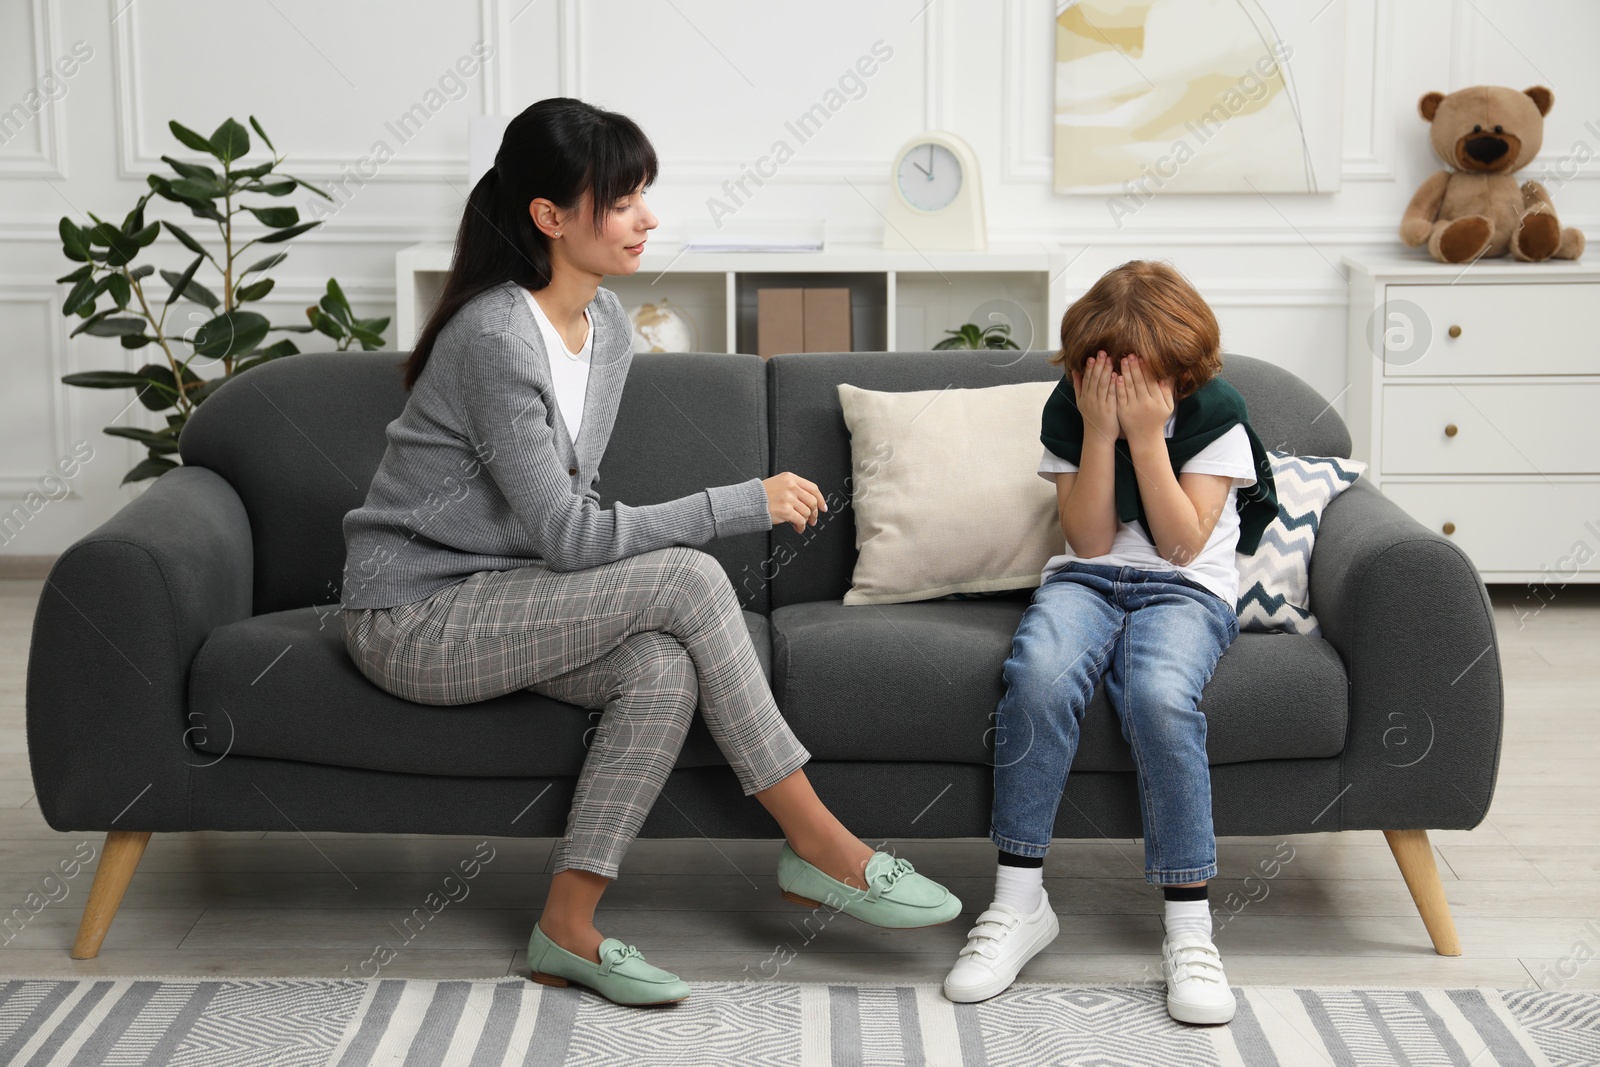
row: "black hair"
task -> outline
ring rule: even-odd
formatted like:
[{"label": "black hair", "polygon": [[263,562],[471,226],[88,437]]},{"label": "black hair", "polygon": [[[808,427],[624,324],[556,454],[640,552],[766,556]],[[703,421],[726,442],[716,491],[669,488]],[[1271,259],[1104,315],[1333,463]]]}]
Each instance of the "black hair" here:
[{"label": "black hair", "polygon": [[565,211],[577,206],[586,190],[592,194],[593,221],[598,234],[611,207],[657,177],[657,159],[653,146],[638,125],[626,117],[572,98],[554,97],[533,103],[509,122],[493,165],[472,189],[456,235],[451,268],[441,295],[404,364],[406,389],[411,389],[423,371],[439,332],[457,311],[476,296],[510,279],[534,292],[550,285],[552,268],[548,239],[534,224],[528,206],[534,198],[546,198]]}]

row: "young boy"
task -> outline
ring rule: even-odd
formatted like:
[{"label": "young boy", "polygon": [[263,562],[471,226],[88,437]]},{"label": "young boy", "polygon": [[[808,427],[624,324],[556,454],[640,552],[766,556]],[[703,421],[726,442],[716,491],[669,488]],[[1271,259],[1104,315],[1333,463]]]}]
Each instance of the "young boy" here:
[{"label": "young boy", "polygon": [[1039,475],[1055,482],[1066,551],[1048,561],[1003,668],[1006,692],[998,707],[991,838],[1000,850],[994,902],[981,914],[943,987],[949,1000],[980,1001],[1007,989],[1025,963],[1054,939],[1060,929],[1042,884],[1042,867],[1087,705],[1101,678],[1133,755],[1143,827],[1146,881],[1162,886],[1165,899],[1163,965],[1171,1017],[1188,1023],[1226,1023],[1236,1008],[1212,935],[1206,885],[1216,872],[1205,717],[1196,704],[1219,659],[1238,634],[1236,550],[1251,553],[1277,508],[1267,454],[1250,426],[1242,396],[1222,379],[1219,329],[1211,309],[1183,277],[1167,264],[1134,261],[1111,270],[1069,309],[1061,325],[1061,351],[1050,361],[1068,369],[1043,411]]}]

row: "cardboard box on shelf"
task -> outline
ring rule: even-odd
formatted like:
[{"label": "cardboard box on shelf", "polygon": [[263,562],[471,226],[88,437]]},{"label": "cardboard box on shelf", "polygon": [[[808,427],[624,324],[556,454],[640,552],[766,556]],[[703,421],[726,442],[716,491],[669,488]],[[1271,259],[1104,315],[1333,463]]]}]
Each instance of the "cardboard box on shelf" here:
[{"label": "cardboard box on shelf", "polygon": [[802,352],[852,352],[851,310],[850,290],[846,288],[809,288],[804,290],[804,345]]},{"label": "cardboard box on shelf", "polygon": [[780,352],[852,351],[850,292],[848,288],[762,288],[757,291],[757,309],[758,355],[764,359]]},{"label": "cardboard box on shelf", "polygon": [[804,351],[804,323],[803,290],[796,288],[763,288],[758,291],[758,354],[763,360],[779,352]]}]

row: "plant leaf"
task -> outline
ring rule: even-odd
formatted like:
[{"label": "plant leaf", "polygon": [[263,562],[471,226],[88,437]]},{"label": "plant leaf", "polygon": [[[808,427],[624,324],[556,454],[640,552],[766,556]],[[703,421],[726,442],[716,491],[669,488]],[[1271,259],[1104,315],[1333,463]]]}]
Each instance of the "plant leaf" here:
[{"label": "plant leaf", "polygon": [[84,331],[93,336],[118,336],[142,333],[146,324],[145,319],[134,317],[107,317],[86,325]]},{"label": "plant leaf", "polygon": [[329,278],[326,288],[326,295],[319,301],[319,305],[343,325],[350,328],[355,322],[352,308],[342,289],[334,278]]},{"label": "plant leaf", "polygon": [[182,178],[205,180],[216,183],[221,180],[213,168],[202,165],[187,163],[170,156],[162,155],[161,160],[166,163]]},{"label": "plant leaf", "polygon": [[107,389],[132,387],[137,388],[148,384],[147,380],[141,375],[123,371],[102,370],[67,374],[60,379],[63,383],[81,387]]},{"label": "plant leaf", "polygon": [[247,154],[250,149],[249,133],[242,125],[230,117],[220,124],[211,136],[210,141],[213,147],[214,154],[226,164]]},{"label": "plant leaf", "polygon": [[126,308],[131,297],[131,286],[127,278],[120,274],[115,274],[108,277],[108,290],[118,310]]},{"label": "plant leaf", "polygon": [[352,327],[351,333],[361,344],[364,350],[369,351],[380,349],[384,347],[386,343],[382,337],[359,327]]},{"label": "plant leaf", "polygon": [[161,457],[148,457],[127,472],[119,485],[125,485],[131,482],[149,479],[157,477],[169,470],[175,469],[180,464]]},{"label": "plant leaf", "polygon": [[191,280],[183,291],[185,297],[204,306],[209,310],[214,310],[220,305],[221,301],[208,287],[197,281]]},{"label": "plant leaf", "polygon": [[341,340],[347,335],[338,322],[325,313],[317,306],[307,307],[307,315],[313,327],[316,331],[336,340]]},{"label": "plant leaf", "polygon": [[259,135],[270,151],[276,154],[276,150],[272,143],[255,117],[252,115],[247,118],[251,127]]},{"label": "plant leaf", "polygon": [[189,207],[195,216],[208,219],[226,226],[228,220],[209,201],[203,202],[197,202],[190,200],[181,200]]},{"label": "plant leaf", "polygon": [[169,129],[178,140],[190,149],[216,156],[217,154],[211,142],[194,131],[175,121],[169,121]]},{"label": "plant leaf", "polygon": [[224,188],[220,184],[202,179],[185,178],[170,183],[170,191],[180,199],[206,202],[224,194]]},{"label": "plant leaf", "polygon": [[303,223],[284,229],[277,230],[263,237],[256,239],[256,243],[278,243],[289,239],[322,224],[320,220]]},{"label": "plant leaf", "polygon": [[262,299],[271,292],[275,284],[275,279],[266,278],[246,286],[242,285],[236,289],[236,297],[238,304]]},{"label": "plant leaf", "polygon": [[121,228],[124,233],[133,236],[145,228],[143,217],[143,211],[150,195],[154,195],[153,192],[141,198],[134,208],[126,215]]},{"label": "plant leaf", "polygon": [[58,284],[69,283],[75,283],[91,275],[94,269],[93,265],[89,263],[85,263],[84,265],[66,275],[60,277],[55,280]]},{"label": "plant leaf", "polygon": [[103,432],[109,435],[133,440],[145,444],[157,453],[168,454],[177,452],[177,442],[169,427],[161,431],[154,431],[138,427],[113,426],[104,428]]},{"label": "plant leaf", "polygon": [[333,299],[336,303],[345,313],[341,318],[341,322],[350,323],[354,318],[349,300],[335,278],[329,278],[326,288],[327,296]]},{"label": "plant leaf", "polygon": [[86,301],[91,300],[96,287],[96,281],[90,276],[85,276],[76,283],[66,298],[63,305],[63,315],[72,314]]},{"label": "plant leaf", "polygon": [[164,305],[169,306],[181,298],[189,286],[198,268],[205,258],[202,254],[197,257],[181,275],[165,270],[161,272],[163,277],[171,287],[171,291]]},{"label": "plant leaf", "polygon": [[89,242],[83,230],[68,217],[63,216],[59,223],[58,229],[63,245],[64,254],[70,259],[79,262],[89,262]]},{"label": "plant leaf", "polygon": [[130,235],[140,248],[146,247],[153,243],[158,236],[161,228],[159,222],[154,222]]},{"label": "plant leaf", "polygon": [[246,268],[240,274],[241,279],[244,275],[269,269],[287,258],[289,252],[283,251],[274,254]]},{"label": "plant leaf", "polygon": [[334,197],[315,185],[302,179],[286,174],[279,175],[294,181],[301,186],[331,202],[334,201]]},{"label": "plant leaf", "polygon": [[245,210],[249,211],[264,225],[276,229],[295,225],[299,220],[299,213],[295,207],[266,207],[262,208],[246,206]]},{"label": "plant leaf", "polygon": [[114,309],[109,309],[102,311],[94,311],[92,303],[83,304],[76,313],[83,317],[85,321],[72,331],[69,337],[74,337],[86,331],[93,325],[110,315]]},{"label": "plant leaf", "polygon": [[135,280],[139,280],[149,276],[154,273],[156,269],[153,265],[146,264],[133,269],[129,274],[130,279]]},{"label": "plant leaf", "polygon": [[153,342],[154,338],[141,334],[128,334],[120,337],[120,342],[123,348],[131,350],[141,348]]},{"label": "plant leaf", "polygon": [[252,167],[233,170],[229,172],[237,179],[257,179],[271,172],[277,165],[276,160]]},{"label": "plant leaf", "polygon": [[235,310],[216,317],[204,324],[197,330],[193,340],[195,355],[218,359],[225,359],[254,349],[265,337],[270,327],[268,320],[256,312]]},{"label": "plant leaf", "polygon": [[319,301],[319,307],[330,315],[344,327],[349,328],[353,326],[352,317],[347,307],[343,307],[335,300],[328,296],[324,296]]},{"label": "plant leaf", "polygon": [[291,194],[297,186],[296,182],[286,180],[280,183],[268,183],[256,182],[248,183],[243,187],[247,191],[272,196],[283,196]]},{"label": "plant leaf", "polygon": [[162,224],[183,244],[190,250],[204,256],[208,254],[206,248],[183,229],[166,220],[162,220]]},{"label": "plant leaf", "polygon": [[138,398],[143,406],[152,411],[161,411],[175,406],[177,402],[177,393],[176,380],[168,366],[153,363],[144,366],[136,373],[153,387],[140,391]]},{"label": "plant leaf", "polygon": [[209,380],[202,385],[188,391],[188,396],[192,404],[198,405],[227,383],[237,376],[239,369],[243,364],[235,365],[234,372],[227,376]]},{"label": "plant leaf", "polygon": [[299,353],[299,349],[291,340],[283,339],[242,361],[235,366],[232,377],[236,377],[244,371],[266,362]]}]

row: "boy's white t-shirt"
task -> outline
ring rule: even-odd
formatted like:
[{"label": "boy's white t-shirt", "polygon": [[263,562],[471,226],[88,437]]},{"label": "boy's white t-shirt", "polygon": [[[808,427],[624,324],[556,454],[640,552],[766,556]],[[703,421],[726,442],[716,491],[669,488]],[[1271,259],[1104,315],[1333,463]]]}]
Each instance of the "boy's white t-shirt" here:
[{"label": "boy's white t-shirt", "polygon": [[540,328],[548,358],[552,382],[555,390],[557,405],[569,431],[569,440],[575,443],[580,431],[592,354],[594,330],[586,307],[584,315],[589,327],[583,345],[577,353],[570,352],[551,321],[528,289],[521,287]]},{"label": "boy's white t-shirt", "polygon": [[[1237,603],[1239,578],[1235,556],[1240,526],[1236,495],[1237,490],[1257,482],[1251,446],[1244,425],[1236,425],[1205,447],[1182,466],[1180,473],[1189,472],[1233,476],[1221,513],[1202,552],[1188,566],[1177,566],[1161,557],[1138,521],[1119,523],[1110,551],[1103,556],[1081,557],[1067,551],[1048,560],[1041,576],[1041,585],[1069,561],[1163,571],[1176,569],[1180,574],[1208,588],[1231,605]],[[1045,448],[1038,469],[1039,476],[1054,483],[1053,473],[1078,471],[1078,466]],[[1176,416],[1172,416],[1164,426],[1164,436],[1172,437]]]}]

